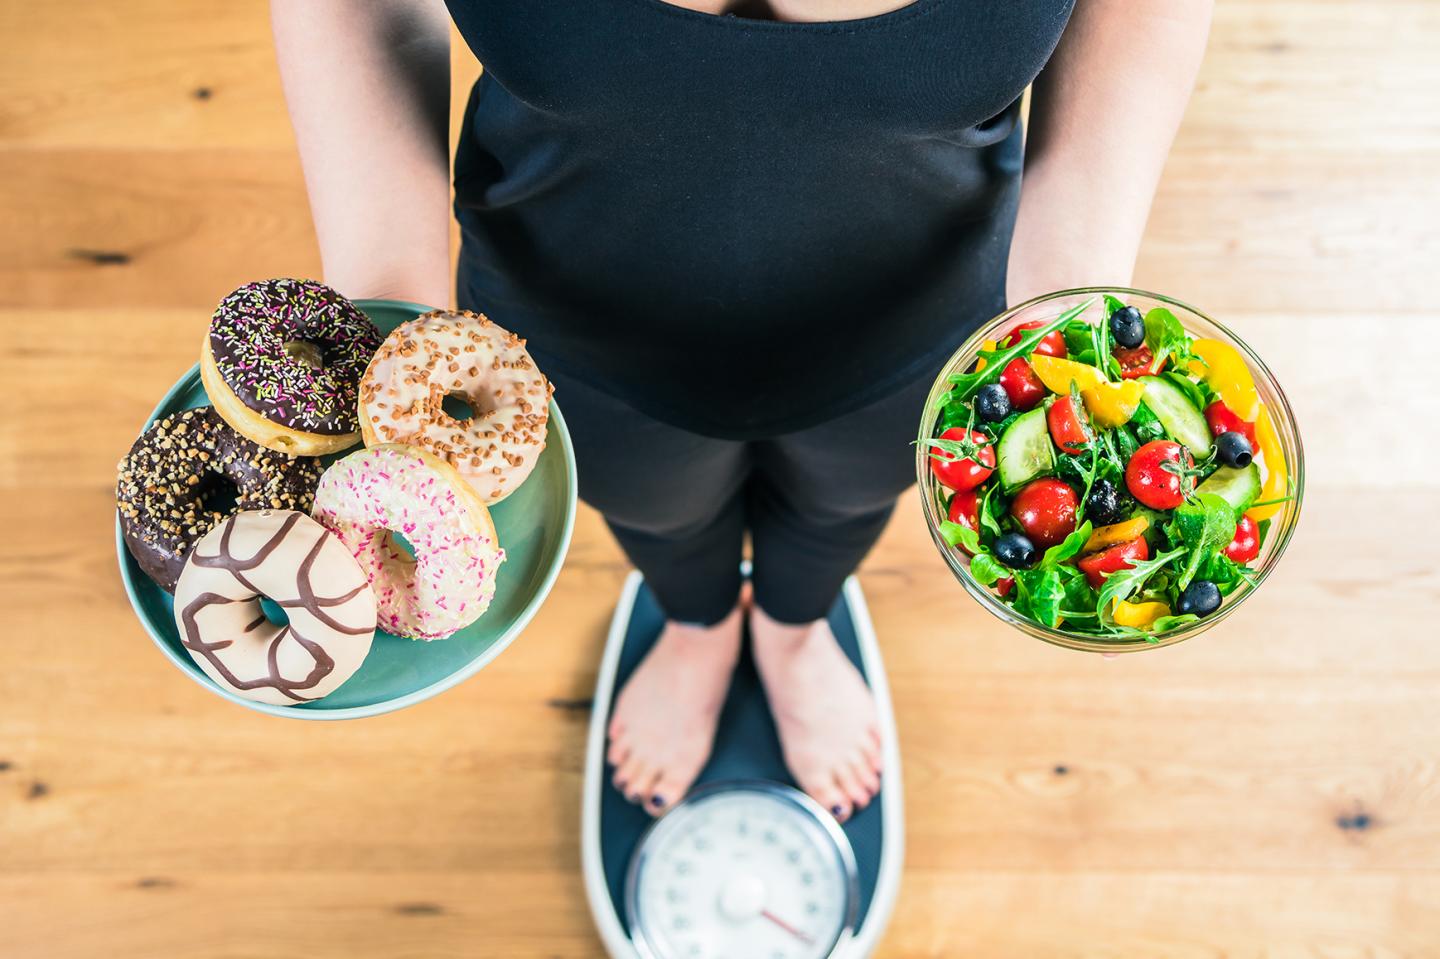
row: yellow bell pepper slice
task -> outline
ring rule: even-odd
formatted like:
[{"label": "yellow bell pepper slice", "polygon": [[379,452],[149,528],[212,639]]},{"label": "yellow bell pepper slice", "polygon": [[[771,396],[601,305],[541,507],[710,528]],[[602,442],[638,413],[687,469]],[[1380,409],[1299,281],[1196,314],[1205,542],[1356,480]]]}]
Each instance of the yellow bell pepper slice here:
[{"label": "yellow bell pepper slice", "polygon": [[1030,363],[1037,376],[1051,392],[1063,395],[1069,395],[1072,381],[1082,391],[1106,383],[1106,378],[1095,368],[1086,364],[1070,360],[1037,353],[1031,356]]},{"label": "yellow bell pepper slice", "polygon": [[1081,391],[1082,399],[1095,424],[1102,428],[1114,428],[1125,424],[1133,417],[1144,395],[1145,387],[1139,380],[1129,380],[1119,383],[1104,382]]},{"label": "yellow bell pepper slice", "polygon": [[[1256,435],[1266,473],[1259,496],[1259,502],[1265,503],[1288,495],[1288,474],[1283,450],[1275,430],[1268,408],[1261,405],[1255,423]],[[1286,504],[1282,502],[1250,508],[1246,513],[1256,523],[1272,518],[1284,512]]]},{"label": "yellow bell pepper slice", "polygon": [[1148,517],[1142,515],[1119,523],[1099,527],[1094,529],[1081,552],[1086,555],[1112,546],[1132,540],[1144,534],[1150,525]]},{"label": "yellow bell pepper slice", "polygon": [[[998,341],[994,340],[987,340],[982,342],[981,347],[981,351],[991,352],[997,349],[998,345]],[[987,361],[984,357],[980,357],[976,363],[976,371],[983,369],[986,365]]]},{"label": "yellow bell pepper slice", "polygon": [[1166,603],[1158,602],[1131,603],[1123,600],[1115,600],[1113,608],[1113,620],[1118,625],[1148,630],[1159,618],[1171,615],[1171,609]]},{"label": "yellow bell pepper slice", "polygon": [[1201,338],[1194,341],[1190,350],[1203,362],[1191,361],[1190,372],[1208,383],[1227,408],[1247,422],[1254,422],[1260,411],[1261,403],[1251,374],[1240,352],[1230,345],[1217,340]]}]

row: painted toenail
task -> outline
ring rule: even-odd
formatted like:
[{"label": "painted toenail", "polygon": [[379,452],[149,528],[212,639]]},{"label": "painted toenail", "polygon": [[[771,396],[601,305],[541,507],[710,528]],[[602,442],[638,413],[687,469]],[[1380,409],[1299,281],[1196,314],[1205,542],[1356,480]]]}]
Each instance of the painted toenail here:
[{"label": "painted toenail", "polygon": [[657,794],[651,797],[650,801],[652,806],[658,808],[664,806],[664,799],[661,795]]},{"label": "painted toenail", "polygon": [[838,818],[843,814],[844,810],[843,806],[835,805],[830,808],[831,814]]}]

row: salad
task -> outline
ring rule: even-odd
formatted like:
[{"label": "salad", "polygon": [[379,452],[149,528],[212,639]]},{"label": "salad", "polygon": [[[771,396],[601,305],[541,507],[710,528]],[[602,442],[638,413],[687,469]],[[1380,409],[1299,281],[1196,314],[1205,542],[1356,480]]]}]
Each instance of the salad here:
[{"label": "salad", "polygon": [[947,544],[969,556],[969,574],[1020,614],[1045,627],[1093,637],[1158,639],[1161,634],[1216,613],[1226,596],[1254,581],[1256,561],[1271,524],[1292,497],[1286,459],[1269,412],[1238,349],[1215,339],[1192,338],[1169,308],[1141,311],[1107,294],[1096,323],[1084,318],[1094,299],[1046,321],[1020,323],[997,341],[985,341],[971,370],[950,376],[950,389],[942,396],[928,460],[945,517],[939,532]]}]

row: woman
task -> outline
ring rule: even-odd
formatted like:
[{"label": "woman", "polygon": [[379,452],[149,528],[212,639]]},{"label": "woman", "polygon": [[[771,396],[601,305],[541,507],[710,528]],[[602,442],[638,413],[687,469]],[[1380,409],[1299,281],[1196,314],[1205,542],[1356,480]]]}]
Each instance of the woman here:
[{"label": "woman", "polygon": [[[971,329],[1006,306],[1052,289],[1129,281],[1152,195],[1202,57],[1210,0],[450,0],[448,10],[485,69],[469,101],[454,169],[455,207],[462,229],[458,301],[521,333],[555,384],[576,444],[582,497],[600,511],[670,617],[661,638],[619,695],[609,735],[616,787],[657,815],[683,796],[706,760],[746,622],[791,772],[802,788],[843,820],[880,788],[874,703],[823,620],[843,581],[874,543],[911,476],[910,442],[927,384]],[[287,0],[272,7],[278,53],[328,280],[347,295],[448,302],[447,11],[434,0]],[[1022,147],[1018,98],[1035,79],[1029,135]],[[749,593],[737,572],[747,531],[754,559]]]}]

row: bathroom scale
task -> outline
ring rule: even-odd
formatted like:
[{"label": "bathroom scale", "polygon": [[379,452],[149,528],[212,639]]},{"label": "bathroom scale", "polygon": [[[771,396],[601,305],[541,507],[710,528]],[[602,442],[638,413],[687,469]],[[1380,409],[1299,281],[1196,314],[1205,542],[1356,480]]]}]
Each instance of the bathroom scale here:
[{"label": "bathroom scale", "polygon": [[665,617],[639,573],[632,573],[621,592],[600,666],[589,731],[582,805],[582,863],[587,896],[600,935],[611,959],[856,959],[870,955],[881,937],[898,891],[904,843],[899,749],[887,682],[859,582],[850,577],[828,618],[843,649],[869,683],[879,711],[883,761],[882,788],[877,798],[843,824],[797,789],[784,764],[776,730],[746,642],[720,718],[712,756],[688,795],[657,820],[612,786],[613,768],[606,761],[606,733],[614,698],[661,632]]}]

